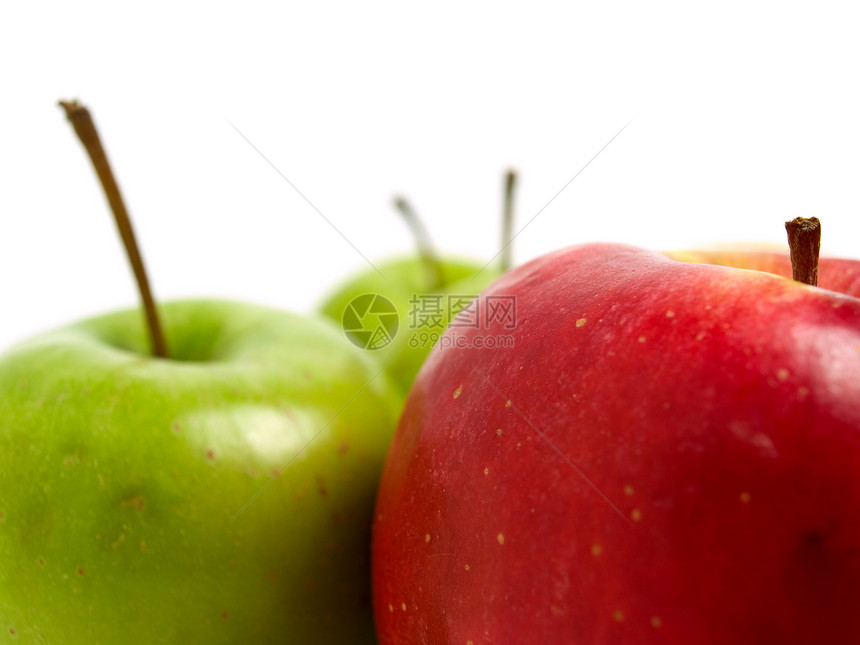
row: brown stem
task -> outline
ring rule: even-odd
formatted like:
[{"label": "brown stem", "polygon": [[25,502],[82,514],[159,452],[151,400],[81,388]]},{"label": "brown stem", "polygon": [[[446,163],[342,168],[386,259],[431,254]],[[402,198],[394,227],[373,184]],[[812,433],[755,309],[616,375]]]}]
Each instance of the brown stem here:
[{"label": "brown stem", "polygon": [[143,303],[151,341],[153,354],[157,357],[168,358],[167,347],[141,255],[138,248],[129,216],[94,123],[88,109],[76,101],[59,101],[80,140],[89,156],[100,181],[112,211],[138,286]]},{"label": "brown stem", "polygon": [[505,273],[510,268],[512,264],[514,213],[514,194],[517,182],[517,173],[513,170],[509,170],[505,176],[502,228],[502,248],[500,262],[501,273]]},{"label": "brown stem", "polygon": [[785,223],[789,244],[792,269],[792,279],[813,286],[817,286],[818,278],[818,268],[820,249],[821,225],[817,217],[807,218],[799,217]]},{"label": "brown stem", "polygon": [[427,292],[429,292],[442,286],[444,282],[443,268],[439,255],[432,242],[428,232],[421,219],[407,199],[401,196],[396,196],[393,201],[393,205],[409,227],[418,248],[418,252],[429,276]]}]

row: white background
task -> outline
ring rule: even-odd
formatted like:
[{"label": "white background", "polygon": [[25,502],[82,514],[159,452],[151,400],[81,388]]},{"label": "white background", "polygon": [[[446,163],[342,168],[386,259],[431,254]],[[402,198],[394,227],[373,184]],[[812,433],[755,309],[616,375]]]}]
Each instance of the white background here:
[{"label": "white background", "polygon": [[[490,258],[498,251],[502,173],[511,165],[522,174],[517,208],[520,227],[531,222],[515,240],[517,262],[568,244],[608,239],[656,248],[686,248],[731,241],[784,243],[784,220],[817,214],[823,222],[825,252],[860,258],[860,157],[859,26],[846,3],[693,3],[687,2],[467,3],[323,2],[260,4],[147,2],[136,6],[81,1],[69,3],[3,3],[0,18],[0,348],[37,331],[137,301],[130,273],[92,168],[55,101],[78,97],[92,109],[129,206],[158,298],[219,294],[301,311],[311,309],[326,289],[370,259],[412,248],[409,235],[390,207],[392,194],[407,194],[425,218],[439,248]],[[628,126],[569,186],[570,181],[628,121]]]}]

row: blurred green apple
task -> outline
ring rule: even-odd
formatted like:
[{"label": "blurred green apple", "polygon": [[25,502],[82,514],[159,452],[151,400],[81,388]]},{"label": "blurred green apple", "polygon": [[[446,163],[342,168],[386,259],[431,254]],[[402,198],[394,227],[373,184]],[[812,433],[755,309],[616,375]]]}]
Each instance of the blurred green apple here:
[{"label": "blurred green apple", "polygon": [[475,299],[481,291],[509,268],[513,220],[513,198],[516,176],[512,170],[505,174],[502,228],[502,248],[498,262],[446,254],[441,256],[432,246],[426,230],[409,203],[404,198],[397,198],[393,204],[412,230],[418,249],[418,253],[387,259],[359,273],[334,289],[322,302],[319,309],[324,315],[340,323],[354,344],[369,350],[384,364],[392,380],[405,397],[423,363],[451,321],[464,309],[472,307],[478,317],[479,304]]},{"label": "blurred green apple", "polygon": [[146,330],[138,308],[98,317],[25,341],[0,357],[0,619],[4,630],[26,642],[75,643],[374,643],[369,580],[369,527],[378,479],[400,403],[377,364],[328,322],[235,302],[201,300],[166,303],[161,308],[173,359],[148,356]]},{"label": "blurred green apple", "polygon": [[[449,256],[439,259],[443,277],[442,283],[430,285],[427,281],[424,262],[419,258],[406,256],[394,258],[377,264],[385,279],[372,269],[360,273],[336,289],[321,305],[321,313],[340,323],[356,345],[374,350],[373,355],[386,366],[387,373],[405,396],[414,378],[436,341],[442,334],[456,311],[469,304],[482,289],[499,274],[497,270],[489,267],[480,273],[481,265],[476,261],[465,258]],[[396,312],[397,329],[382,338],[373,332],[377,329],[386,331],[370,310],[374,304],[385,306],[387,310]]]}]

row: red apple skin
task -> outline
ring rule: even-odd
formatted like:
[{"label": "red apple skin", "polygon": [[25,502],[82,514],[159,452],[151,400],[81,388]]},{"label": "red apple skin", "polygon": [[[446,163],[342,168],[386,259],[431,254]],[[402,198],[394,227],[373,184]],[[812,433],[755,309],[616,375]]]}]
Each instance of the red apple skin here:
[{"label": "red apple skin", "polygon": [[[792,278],[792,268],[789,254],[765,251],[729,250],[704,251],[671,251],[665,253],[671,258],[682,261],[721,265],[761,271],[789,278]],[[818,277],[818,286],[827,289],[860,298],[860,261],[852,259],[827,257],[822,257],[819,262]]]},{"label": "red apple skin", "polygon": [[411,391],[387,459],[377,503],[373,547],[374,605],[380,644],[465,643],[665,644],[860,643],[860,300],[755,271],[677,262],[661,254],[620,245],[594,244],[562,250],[530,262],[501,278],[482,295],[515,295],[518,325],[512,330],[455,330],[463,337],[511,333],[515,344],[510,349],[435,348]]}]

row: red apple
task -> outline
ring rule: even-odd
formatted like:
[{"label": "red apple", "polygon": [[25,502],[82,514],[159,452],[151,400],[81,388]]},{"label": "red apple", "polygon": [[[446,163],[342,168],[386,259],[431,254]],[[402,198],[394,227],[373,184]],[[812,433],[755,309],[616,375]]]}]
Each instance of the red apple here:
[{"label": "red apple", "polygon": [[[756,271],[675,261],[661,254],[623,245],[591,244],[551,253],[509,272],[479,297],[516,297],[516,328],[450,328],[418,375],[389,453],[378,498],[373,547],[374,604],[380,643],[588,643],[629,644],[860,643],[860,322],[860,299]],[[496,343],[510,334],[506,349],[477,348]]]}]

